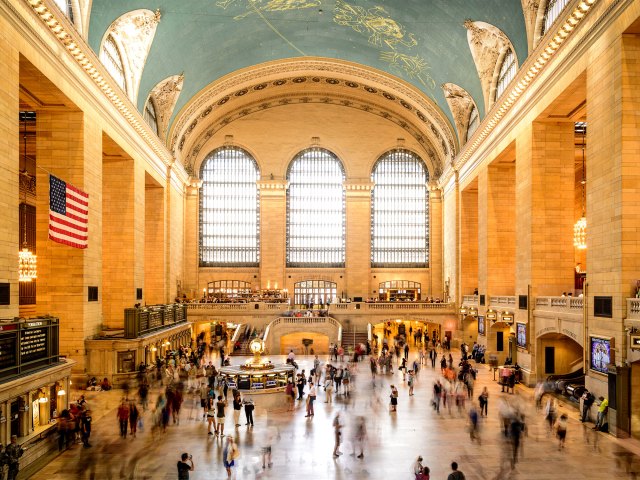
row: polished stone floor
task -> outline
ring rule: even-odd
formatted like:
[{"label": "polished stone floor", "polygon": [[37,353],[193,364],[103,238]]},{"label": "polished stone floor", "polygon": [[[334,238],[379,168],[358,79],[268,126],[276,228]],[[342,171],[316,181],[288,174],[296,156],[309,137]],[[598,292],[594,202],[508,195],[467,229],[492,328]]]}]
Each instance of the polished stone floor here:
[{"label": "polished stone floor", "polygon": [[[470,442],[465,414],[443,410],[439,416],[430,406],[433,382],[440,374],[439,369],[422,368],[412,397],[400,373],[379,375],[374,386],[366,359],[360,364],[350,399],[338,396],[331,407],[324,403],[324,392],[319,391],[314,418],[305,418],[303,401],[293,411],[267,412],[256,404],[255,426],[252,430],[244,426],[244,412],[241,417],[242,428],[234,429],[230,412],[227,417],[225,433],[233,434],[241,452],[233,478],[301,479],[412,479],[412,464],[419,454],[431,470],[431,479],[447,479],[450,462],[456,460],[468,479],[533,479],[540,480],[562,478],[583,479],[636,478],[640,471],[640,457],[633,453],[636,442],[621,441],[603,433],[597,433],[577,420],[577,409],[563,404],[560,409],[570,415],[566,448],[560,452],[556,439],[547,433],[542,415],[533,408],[530,388],[518,387],[515,395],[502,393],[487,366],[480,366],[474,397],[487,385],[490,393],[488,418],[482,419],[481,444]],[[223,440],[209,436],[199,408],[192,409],[196,399],[186,398],[179,425],[170,425],[166,433],[151,434],[149,412],[144,417],[144,427],[135,438],[120,439],[116,417],[116,406],[122,392],[86,392],[95,420],[90,449],[76,444],[35,473],[32,478],[52,480],[99,479],[176,479],[176,461],[182,452],[192,453],[195,465],[191,480],[224,479],[228,477],[222,463]],[[528,436],[524,439],[521,457],[513,470],[509,461],[510,449],[500,431],[498,408],[502,398],[522,404],[527,414]],[[352,432],[350,426],[357,415],[365,416],[367,426],[367,439],[362,460],[352,456]],[[261,469],[260,448],[269,425],[279,435],[273,447],[273,468]],[[345,425],[341,457],[333,459],[333,419],[338,411]],[[390,384],[395,384],[399,390],[398,411],[392,414],[388,408]],[[308,373],[312,361],[311,357],[297,359]],[[232,363],[240,363],[241,359],[235,356]]]}]

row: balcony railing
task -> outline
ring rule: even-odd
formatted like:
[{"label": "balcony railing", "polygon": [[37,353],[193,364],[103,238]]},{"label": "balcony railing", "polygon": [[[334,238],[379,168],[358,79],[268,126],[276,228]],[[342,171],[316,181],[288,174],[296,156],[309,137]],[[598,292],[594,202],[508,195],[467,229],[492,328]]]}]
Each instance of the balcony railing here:
[{"label": "balcony railing", "polygon": [[489,296],[489,305],[491,306],[508,307],[515,308],[516,304],[516,296]]},{"label": "balcony railing", "polygon": [[165,305],[155,305],[138,308],[131,308],[125,309],[125,338],[131,339],[136,338],[142,335],[167,328],[179,323],[187,322],[187,311],[184,304],[169,304]]},{"label": "balcony railing", "polygon": [[478,295],[464,295],[463,298],[463,302],[461,303],[468,305],[477,305],[478,303]]},{"label": "balcony railing", "polygon": [[[416,311],[440,313],[455,309],[454,304],[448,303],[406,302],[378,302],[374,303],[360,302],[353,302],[351,303],[338,303],[329,305],[328,310],[338,313],[359,311],[363,313],[367,312],[372,313],[394,311]],[[217,311],[230,312],[249,312],[264,311],[265,313],[282,312],[288,311],[292,309],[288,304],[280,303],[269,303],[258,302],[254,303],[188,303],[184,304],[188,310],[197,314],[198,311],[213,313]]]},{"label": "balcony railing", "polygon": [[583,306],[583,297],[561,297],[553,296],[551,297],[537,297],[535,303],[535,309],[551,311],[560,311],[572,313],[581,313]]},{"label": "balcony railing", "polygon": [[627,319],[635,319],[640,320],[640,298],[627,298]]}]

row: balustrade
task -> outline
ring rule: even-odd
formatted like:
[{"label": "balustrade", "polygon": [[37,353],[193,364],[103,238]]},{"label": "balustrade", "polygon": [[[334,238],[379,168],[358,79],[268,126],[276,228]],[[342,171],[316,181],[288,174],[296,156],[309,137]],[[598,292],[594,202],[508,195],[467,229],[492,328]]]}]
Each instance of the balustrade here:
[{"label": "balustrade", "polygon": [[562,312],[576,314],[581,314],[583,307],[583,297],[572,297],[553,296],[549,297],[536,297],[535,304],[535,310],[545,311]]},{"label": "balustrade", "polygon": [[463,298],[463,304],[472,305],[477,305],[478,303],[478,295],[464,295]]}]

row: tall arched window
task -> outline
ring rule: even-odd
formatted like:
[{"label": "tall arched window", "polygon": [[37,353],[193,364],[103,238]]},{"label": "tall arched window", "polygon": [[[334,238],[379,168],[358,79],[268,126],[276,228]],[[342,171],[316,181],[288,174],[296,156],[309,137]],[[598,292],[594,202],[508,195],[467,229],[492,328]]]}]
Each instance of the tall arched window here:
[{"label": "tall arched window", "polygon": [[466,141],[468,141],[479,126],[480,121],[479,117],[479,113],[477,109],[474,104],[470,113],[467,131],[466,136]]},{"label": "tall arched window", "polygon": [[373,169],[372,178],[374,185],[371,210],[371,261],[373,267],[427,267],[429,260],[429,202],[427,184],[429,178],[427,169],[422,160],[410,151],[398,149],[387,153],[378,160]]},{"label": "tall arched window", "polygon": [[151,96],[147,100],[143,114],[144,119],[150,126],[157,136],[159,133],[157,118],[153,100]]},{"label": "tall arched window", "polygon": [[343,184],[345,177],[343,165],[337,157],[327,150],[319,148],[312,148],[299,153],[290,164],[287,176],[289,184],[287,198],[287,266],[296,267],[343,267],[345,262],[345,193]]},{"label": "tall arched window", "polygon": [[108,35],[103,44],[100,53],[100,59],[103,64],[112,77],[125,93],[127,91],[126,86],[124,66],[123,58],[117,45],[112,35]]},{"label": "tall arched window", "polygon": [[516,75],[517,67],[516,57],[512,49],[510,47],[504,57],[501,67],[496,87],[496,101],[503,94],[507,87]]},{"label": "tall arched window", "polygon": [[571,0],[548,0],[545,10],[543,19],[542,26],[541,36],[544,36],[555,22],[569,2]]},{"label": "tall arched window", "polygon": [[54,2],[59,9],[66,15],[71,23],[74,23],[73,10],[71,2],[71,0],[54,0]]},{"label": "tall arched window", "polygon": [[256,162],[248,153],[238,147],[224,147],[211,153],[202,164],[200,178],[203,182],[200,194],[200,266],[257,266],[259,262],[259,194],[257,184],[259,172]]}]

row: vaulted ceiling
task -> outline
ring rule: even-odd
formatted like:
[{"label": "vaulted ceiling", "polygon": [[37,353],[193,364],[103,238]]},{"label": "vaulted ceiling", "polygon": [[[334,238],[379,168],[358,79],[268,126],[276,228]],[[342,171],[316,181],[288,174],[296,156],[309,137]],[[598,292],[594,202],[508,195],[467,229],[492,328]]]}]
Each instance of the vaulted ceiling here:
[{"label": "vaulted ceiling", "polygon": [[453,125],[453,118],[440,85],[447,83],[458,85],[470,93],[484,116],[483,93],[479,75],[470,50],[465,20],[490,24],[502,31],[512,43],[520,64],[527,56],[527,37],[521,0],[181,0],[93,0],[89,26],[89,44],[98,53],[105,34],[114,21],[130,11],[141,9],[160,11],[161,15],[143,70],[137,99],[138,107],[142,110],[149,92],[162,81],[174,75],[184,74],[182,89],[171,122],[185,105],[208,85],[237,70],[275,60],[310,57],[332,58],[355,63],[384,72],[410,84],[434,102]]}]

